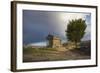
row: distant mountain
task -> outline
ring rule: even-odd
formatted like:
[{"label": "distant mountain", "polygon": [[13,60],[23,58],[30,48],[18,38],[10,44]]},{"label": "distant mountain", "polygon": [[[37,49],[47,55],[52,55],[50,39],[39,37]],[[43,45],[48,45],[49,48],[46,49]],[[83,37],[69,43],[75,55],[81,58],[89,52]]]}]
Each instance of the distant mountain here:
[{"label": "distant mountain", "polygon": [[26,47],[46,47],[47,46],[47,42],[45,40],[44,42],[41,42],[31,43],[23,46]]},{"label": "distant mountain", "polygon": [[81,41],[80,45],[83,46],[91,46],[91,40],[87,40],[85,41]]}]

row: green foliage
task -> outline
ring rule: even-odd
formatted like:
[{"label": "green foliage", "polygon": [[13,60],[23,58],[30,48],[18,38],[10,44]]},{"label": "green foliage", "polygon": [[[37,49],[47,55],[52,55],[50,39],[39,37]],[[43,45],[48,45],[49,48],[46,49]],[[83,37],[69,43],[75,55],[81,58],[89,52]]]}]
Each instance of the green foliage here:
[{"label": "green foliage", "polygon": [[24,48],[23,51],[25,53],[43,53],[49,51],[56,51],[56,49],[54,48],[45,48],[47,47],[41,48],[36,48],[26,47],[28,48]]},{"label": "green foliage", "polygon": [[67,30],[66,31],[65,30],[68,41],[71,41],[76,43],[76,45],[78,41],[79,43],[83,37],[85,33],[85,30],[87,26],[85,22],[85,20],[80,19],[77,19],[73,20],[69,21],[69,22],[67,26]]}]

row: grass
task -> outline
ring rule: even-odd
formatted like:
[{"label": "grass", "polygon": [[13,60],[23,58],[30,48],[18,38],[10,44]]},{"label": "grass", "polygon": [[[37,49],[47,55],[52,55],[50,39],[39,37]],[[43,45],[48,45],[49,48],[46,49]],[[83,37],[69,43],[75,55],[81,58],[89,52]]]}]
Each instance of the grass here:
[{"label": "grass", "polygon": [[61,52],[62,51],[58,51],[54,48],[35,48],[27,47],[29,48],[24,48],[23,51],[23,62],[31,62],[44,61],[51,61],[64,60],[71,60],[84,59],[89,59],[90,57],[91,56],[82,54],[83,52],[82,53],[76,50],[72,50]]},{"label": "grass", "polygon": [[37,53],[45,53],[51,51],[56,51],[56,49],[52,48],[34,48],[28,47],[30,48],[25,48],[23,49],[23,53],[34,53],[32,54]]}]

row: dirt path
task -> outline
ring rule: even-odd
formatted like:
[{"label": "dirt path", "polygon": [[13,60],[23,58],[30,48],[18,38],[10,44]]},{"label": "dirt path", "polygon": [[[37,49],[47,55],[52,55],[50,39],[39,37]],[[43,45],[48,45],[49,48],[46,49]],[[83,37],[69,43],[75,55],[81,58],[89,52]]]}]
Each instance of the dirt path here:
[{"label": "dirt path", "polygon": [[86,59],[90,59],[90,56],[89,55],[85,55],[83,52],[77,51],[67,51],[63,52],[55,51],[44,51],[41,53],[38,52],[34,53],[27,53],[23,55],[23,61],[26,62],[31,62],[44,61],[51,61],[64,60],[73,60]]}]

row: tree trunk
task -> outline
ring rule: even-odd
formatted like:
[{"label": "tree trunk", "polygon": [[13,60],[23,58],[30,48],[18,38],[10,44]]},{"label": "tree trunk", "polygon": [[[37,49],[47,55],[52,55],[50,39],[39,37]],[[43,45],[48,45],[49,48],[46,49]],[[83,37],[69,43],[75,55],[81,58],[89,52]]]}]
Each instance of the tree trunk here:
[{"label": "tree trunk", "polygon": [[75,48],[78,48],[77,42],[75,42]]}]

